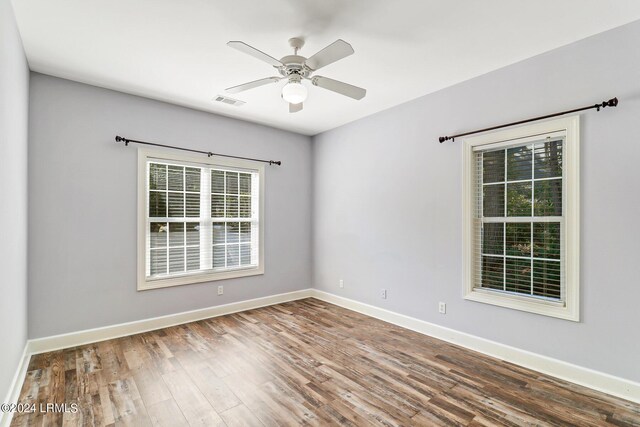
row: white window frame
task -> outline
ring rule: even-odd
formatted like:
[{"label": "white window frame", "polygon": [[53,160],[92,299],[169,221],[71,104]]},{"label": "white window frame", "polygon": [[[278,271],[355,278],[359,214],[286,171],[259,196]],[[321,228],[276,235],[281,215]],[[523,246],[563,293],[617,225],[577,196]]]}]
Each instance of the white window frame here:
[{"label": "white window frame", "polygon": [[[206,158],[180,154],[162,150],[156,150],[138,149],[138,230],[137,243],[138,249],[137,264],[137,287],[139,291],[191,284],[258,275],[264,274],[264,204],[265,182],[265,165],[250,161],[214,156]],[[243,169],[257,172],[259,178],[258,213],[258,266],[240,268],[222,271],[208,271],[200,273],[192,273],[173,277],[153,278],[146,278],[147,240],[147,216],[148,212],[147,163],[146,162],[156,160],[166,162],[190,163],[197,165],[234,169]]]},{"label": "white window frame", "polygon": [[[579,132],[580,124],[579,115],[515,127],[465,138],[463,140],[463,268],[464,299],[574,321],[579,321],[579,260],[580,240],[579,207],[580,203],[579,192],[579,181],[580,139]],[[519,145],[529,140],[538,140],[550,134],[564,137],[563,152],[563,207],[565,219],[565,228],[561,243],[565,249],[564,267],[565,275],[563,302],[547,301],[541,298],[534,298],[474,287],[476,270],[474,266],[476,262],[474,253],[475,239],[473,227],[475,204],[476,175],[474,171],[474,148],[487,145],[497,148],[502,146]]]}]

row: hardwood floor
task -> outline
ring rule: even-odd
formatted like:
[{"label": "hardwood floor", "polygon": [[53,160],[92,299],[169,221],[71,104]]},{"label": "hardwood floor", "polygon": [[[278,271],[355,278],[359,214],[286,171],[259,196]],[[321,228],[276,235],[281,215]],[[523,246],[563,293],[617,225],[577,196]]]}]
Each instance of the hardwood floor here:
[{"label": "hardwood floor", "polygon": [[20,398],[20,403],[77,403],[77,413],[21,413],[14,416],[12,426],[73,426],[136,425],[183,426],[378,425],[389,426],[404,425],[464,425],[617,426],[640,425],[640,405],[559,380],[313,299],[306,299],[74,348],[37,355],[32,358]]}]

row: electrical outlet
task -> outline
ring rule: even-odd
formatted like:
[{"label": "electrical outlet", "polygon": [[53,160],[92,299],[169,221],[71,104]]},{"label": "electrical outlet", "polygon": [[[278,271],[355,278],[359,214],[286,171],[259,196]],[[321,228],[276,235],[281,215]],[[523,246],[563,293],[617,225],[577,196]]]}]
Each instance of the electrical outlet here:
[{"label": "electrical outlet", "polygon": [[444,314],[446,314],[446,303],[442,302],[439,302],[438,309],[439,309],[439,313]]},{"label": "electrical outlet", "polygon": [[382,299],[386,299],[387,297],[387,290],[385,289],[381,289],[380,296]]},{"label": "electrical outlet", "polygon": [[339,281],[339,286],[340,288],[344,288],[344,281],[345,280],[341,279]]},{"label": "electrical outlet", "polygon": [[219,286],[218,287],[218,292],[217,290],[218,295],[223,295],[224,291],[223,286],[221,285]]}]

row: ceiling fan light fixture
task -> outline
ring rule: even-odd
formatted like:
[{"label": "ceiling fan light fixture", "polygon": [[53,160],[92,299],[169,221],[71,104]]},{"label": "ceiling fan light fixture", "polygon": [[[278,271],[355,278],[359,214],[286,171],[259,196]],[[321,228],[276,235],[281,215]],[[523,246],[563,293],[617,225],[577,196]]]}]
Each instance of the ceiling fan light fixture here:
[{"label": "ceiling fan light fixture", "polygon": [[285,101],[291,104],[298,104],[303,102],[306,100],[308,93],[307,89],[301,82],[299,78],[297,79],[292,79],[283,87],[282,92],[282,96]]}]

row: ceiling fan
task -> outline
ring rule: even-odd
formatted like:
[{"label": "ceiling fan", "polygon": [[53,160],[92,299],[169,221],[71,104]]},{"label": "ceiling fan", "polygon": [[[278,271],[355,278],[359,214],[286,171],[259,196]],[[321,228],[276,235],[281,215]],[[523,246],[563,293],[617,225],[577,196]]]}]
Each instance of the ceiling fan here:
[{"label": "ceiling fan", "polygon": [[307,88],[302,84],[302,80],[308,80],[314,85],[349,97],[358,100],[362,99],[366,94],[366,90],[340,81],[321,76],[312,76],[313,73],[321,68],[348,56],[355,52],[349,43],[339,39],[318,52],[314,55],[308,58],[298,55],[298,51],[304,46],[304,40],[297,38],[291,38],[288,43],[294,50],[294,54],[285,56],[279,60],[241,41],[231,41],[226,44],[233,48],[250,55],[271,65],[279,72],[280,76],[269,77],[227,88],[226,92],[237,93],[272,83],[277,83],[285,79],[289,81],[282,87],[282,98],[289,103],[289,112],[294,113],[302,110],[304,101],[307,97]]}]

